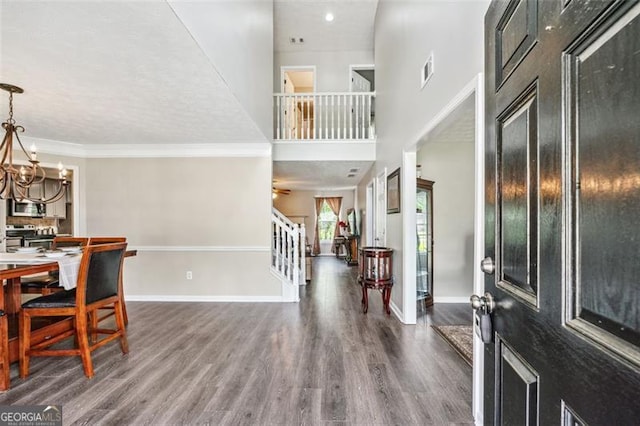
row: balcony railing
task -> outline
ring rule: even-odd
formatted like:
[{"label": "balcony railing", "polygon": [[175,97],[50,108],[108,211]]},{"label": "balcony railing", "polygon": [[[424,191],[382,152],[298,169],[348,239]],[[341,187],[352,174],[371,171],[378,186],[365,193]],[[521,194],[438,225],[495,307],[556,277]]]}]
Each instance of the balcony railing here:
[{"label": "balcony railing", "polygon": [[324,93],[274,94],[274,140],[366,140],[375,138],[374,108],[375,92],[337,92],[335,93]]}]

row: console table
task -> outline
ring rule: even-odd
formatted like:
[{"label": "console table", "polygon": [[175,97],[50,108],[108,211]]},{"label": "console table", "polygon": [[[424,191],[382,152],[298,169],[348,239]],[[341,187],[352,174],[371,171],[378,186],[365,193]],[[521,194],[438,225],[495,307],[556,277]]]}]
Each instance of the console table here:
[{"label": "console table", "polygon": [[358,281],[362,288],[362,307],[365,314],[368,312],[368,290],[372,289],[381,291],[384,311],[390,316],[390,308],[389,306],[391,291],[393,284],[393,267],[392,260],[393,250],[389,248],[379,247],[364,247],[359,250],[360,257]]}]

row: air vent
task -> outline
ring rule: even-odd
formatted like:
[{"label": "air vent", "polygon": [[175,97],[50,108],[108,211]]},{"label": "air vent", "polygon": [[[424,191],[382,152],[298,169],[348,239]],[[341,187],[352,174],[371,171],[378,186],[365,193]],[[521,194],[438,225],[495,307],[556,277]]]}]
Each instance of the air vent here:
[{"label": "air vent", "polygon": [[421,87],[423,89],[432,76],[434,72],[434,56],[433,51],[424,64],[421,71]]},{"label": "air vent", "polygon": [[351,173],[347,175],[348,178],[352,178],[356,176],[355,174]]},{"label": "air vent", "polygon": [[357,173],[359,170],[359,168],[353,168],[349,170],[349,173]]}]

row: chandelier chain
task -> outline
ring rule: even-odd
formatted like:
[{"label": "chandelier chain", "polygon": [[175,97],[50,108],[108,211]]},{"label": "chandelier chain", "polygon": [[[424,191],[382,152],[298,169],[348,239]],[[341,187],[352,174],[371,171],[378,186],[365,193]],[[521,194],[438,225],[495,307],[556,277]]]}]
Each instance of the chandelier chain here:
[{"label": "chandelier chain", "polygon": [[7,121],[7,122],[11,124],[15,124],[15,120],[13,118],[13,92],[9,92],[9,117]]}]

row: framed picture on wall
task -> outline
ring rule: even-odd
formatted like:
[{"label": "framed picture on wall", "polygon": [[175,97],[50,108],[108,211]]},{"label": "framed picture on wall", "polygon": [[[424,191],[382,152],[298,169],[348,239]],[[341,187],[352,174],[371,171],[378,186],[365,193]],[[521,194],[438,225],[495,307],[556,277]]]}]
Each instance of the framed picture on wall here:
[{"label": "framed picture on wall", "polygon": [[400,183],[400,167],[393,172],[387,176],[387,214],[398,213],[400,212],[401,186]]}]

